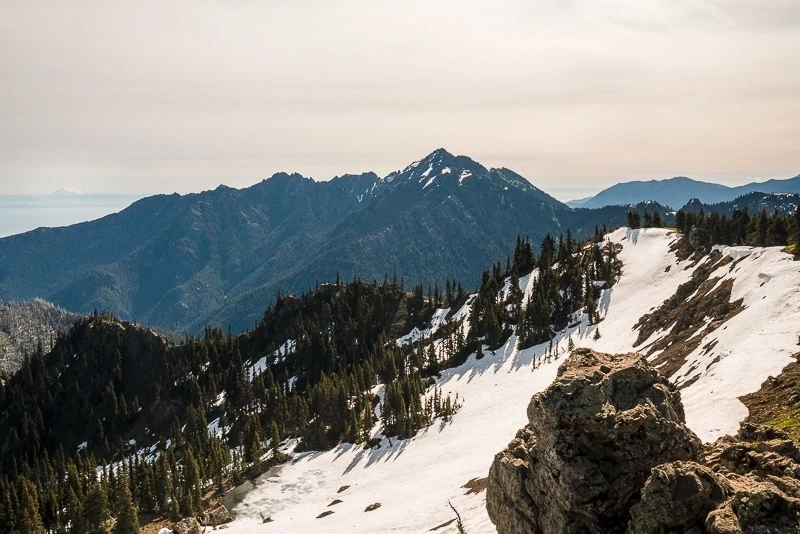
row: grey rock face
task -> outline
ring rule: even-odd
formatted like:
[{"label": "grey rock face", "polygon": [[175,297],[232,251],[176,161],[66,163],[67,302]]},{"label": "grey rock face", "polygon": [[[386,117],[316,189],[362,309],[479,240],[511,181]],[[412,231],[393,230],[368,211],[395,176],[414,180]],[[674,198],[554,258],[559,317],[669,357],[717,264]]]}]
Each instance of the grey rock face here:
[{"label": "grey rock face", "polygon": [[487,509],[500,534],[521,532],[552,533],[625,532],[630,507],[639,500],[639,492],[654,466],[674,460],[695,460],[701,451],[701,442],[684,424],[684,415],[678,391],[636,354],[610,355],[578,348],[561,367],[553,384],[544,392],[533,397],[528,408],[529,425],[519,433],[506,450],[497,455],[490,472],[487,491]]},{"label": "grey rock face", "polygon": [[732,493],[733,489],[728,481],[708,468],[695,462],[672,462],[654,468],[642,491],[641,501],[631,508],[631,518],[629,530],[630,534],[645,534],[665,532],[702,532],[708,515],[713,510]]}]

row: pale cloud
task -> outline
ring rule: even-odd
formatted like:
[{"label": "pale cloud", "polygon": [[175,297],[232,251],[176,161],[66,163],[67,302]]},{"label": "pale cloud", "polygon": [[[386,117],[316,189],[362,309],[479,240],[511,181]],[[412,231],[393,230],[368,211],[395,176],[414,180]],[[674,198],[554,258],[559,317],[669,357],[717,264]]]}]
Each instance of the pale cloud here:
[{"label": "pale cloud", "polygon": [[543,189],[589,192],[622,180],[661,178],[682,175],[739,184],[747,178],[790,177],[800,172],[800,10],[796,1],[767,0],[579,1],[464,0],[391,2],[387,0],[299,1],[21,2],[5,0],[0,13],[0,193],[45,191],[69,184],[81,189],[113,192],[194,191],[226,184],[243,187],[283,169],[323,179],[349,172],[373,170],[383,175],[438,147],[469,155],[488,165],[512,167]]}]

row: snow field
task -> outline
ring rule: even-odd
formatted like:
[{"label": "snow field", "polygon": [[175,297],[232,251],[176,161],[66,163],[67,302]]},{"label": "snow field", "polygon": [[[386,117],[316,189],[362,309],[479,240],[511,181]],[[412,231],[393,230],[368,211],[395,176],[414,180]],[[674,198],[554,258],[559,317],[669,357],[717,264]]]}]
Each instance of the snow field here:
[{"label": "snow field", "polygon": [[[632,352],[638,333],[632,327],[643,315],[658,307],[692,276],[688,261],[679,263],[668,248],[679,236],[664,229],[631,230],[623,228],[608,235],[607,239],[622,245],[623,274],[613,289],[603,291],[597,308],[603,319],[597,326],[588,325],[585,315],[579,316],[579,325],[559,334],[553,343],[563,354],[548,363],[543,357],[547,343],[519,352],[514,335],[497,352],[485,351],[484,359],[476,360],[473,353],[462,366],[445,371],[437,382],[444,396],[458,394],[462,407],[449,423],[438,420],[409,440],[383,439],[379,448],[366,450],[360,445],[342,444],[331,451],[299,454],[289,463],[271,472],[233,511],[238,518],[228,526],[230,534],[258,532],[339,533],[403,533],[426,532],[456,518],[447,504],[450,500],[460,514],[469,533],[495,532],[485,509],[485,492],[469,495],[462,486],[473,478],[485,478],[495,455],[502,450],[526,422],[526,409],[532,395],[545,389],[555,377],[570,335],[576,345],[609,352]],[[689,355],[686,365],[671,378],[679,383],[697,377],[695,382],[682,391],[688,424],[705,442],[736,431],[747,410],[737,397],[757,390],[768,375],[777,375],[797,349],[800,326],[800,266],[777,249],[753,249],[739,247],[720,250],[740,260],[733,268],[720,269],[714,276],[734,277],[732,301],[743,297],[746,309],[716,330],[702,329],[700,348]],[[429,328],[413,332],[397,340],[400,345],[430,336],[443,325],[450,310],[437,310]],[[535,272],[519,279],[526,300],[531,291]],[[468,317],[471,300],[450,320]],[[442,534],[458,532],[454,522],[435,531]],[[365,513],[366,506],[381,502],[379,509]],[[657,331],[645,345],[668,333]],[[712,340],[718,343],[704,354],[703,347]],[[601,339],[593,340],[594,330],[600,328]],[[326,510],[335,513],[316,519]],[[274,521],[262,524],[262,515]],[[380,437],[377,424],[372,434]],[[343,502],[329,506],[337,498]],[[351,487],[338,494],[342,486]]]}]

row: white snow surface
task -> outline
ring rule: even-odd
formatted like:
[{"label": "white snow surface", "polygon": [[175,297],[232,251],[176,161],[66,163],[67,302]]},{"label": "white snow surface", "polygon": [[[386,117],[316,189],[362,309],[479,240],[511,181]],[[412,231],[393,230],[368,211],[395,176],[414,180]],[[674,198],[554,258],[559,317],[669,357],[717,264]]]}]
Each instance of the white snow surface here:
[{"label": "white snow surface", "polygon": [[[468,496],[462,486],[472,479],[485,477],[495,454],[504,448],[518,429],[526,423],[526,408],[531,395],[546,388],[554,378],[560,361],[555,360],[533,371],[531,363],[535,353],[543,353],[544,345],[518,352],[514,347],[517,338],[513,337],[494,355],[489,353],[479,362],[472,355],[463,366],[444,372],[438,383],[444,395],[458,393],[463,406],[450,423],[438,421],[409,440],[383,439],[380,448],[366,450],[360,445],[343,444],[329,452],[300,454],[245,498],[234,510],[237,517],[228,530],[229,534],[268,532],[329,533],[425,532],[454,518],[448,500],[460,511],[468,532],[494,531],[485,509],[485,493]],[[372,503],[381,503],[381,508],[365,514],[364,509]],[[436,532],[456,533],[453,524]],[[329,509],[333,515],[319,519],[315,517]],[[274,521],[263,526],[260,513]],[[345,484],[352,486],[341,494],[336,491]],[[335,499],[341,499],[343,503],[327,507]]]},{"label": "white snow surface", "polygon": [[296,340],[288,340],[269,356],[264,356],[252,365],[247,367],[246,372],[252,377],[262,374],[268,368],[269,364],[283,362],[286,356],[295,352],[296,348]]},{"label": "white snow surface", "polygon": [[[704,329],[696,335],[703,336],[697,350],[688,355],[686,364],[670,379],[678,385],[696,377],[696,381],[681,390],[688,426],[704,441],[711,442],[724,435],[735,434],[748,411],[738,397],[758,390],[769,376],[776,376],[793,360],[791,355],[798,352],[797,342],[800,331],[800,266],[778,247],[764,248],[740,247],[714,247],[718,251],[733,258],[735,263],[716,270],[711,276],[734,279],[731,301],[743,299],[744,310],[715,330]],[[670,242],[678,236],[661,229],[634,230],[622,229],[609,235],[610,240],[624,245],[620,257],[624,265],[621,280],[610,290],[605,292],[599,308],[607,316],[598,326],[603,337],[589,345],[605,352],[623,352],[645,347],[670,331],[658,332],[639,347],[633,346],[638,333],[632,327],[640,318],[674,294],[679,285],[689,280],[693,271],[687,261],[679,263],[668,250]],[[717,343],[709,350],[704,348],[713,342]],[[575,342],[579,347],[587,343]]]},{"label": "white snow surface", "polygon": [[[462,486],[474,478],[485,478],[495,454],[502,450],[526,422],[526,409],[531,396],[550,385],[564,356],[568,335],[576,344],[607,352],[635,352],[635,323],[674,294],[679,285],[691,279],[690,261],[679,262],[668,249],[678,235],[663,229],[632,230],[623,228],[608,235],[607,239],[624,246],[619,256],[624,265],[621,279],[612,289],[602,291],[598,307],[603,320],[596,326],[588,325],[585,314],[579,314],[578,324],[554,339],[559,359],[532,365],[548,349],[545,344],[518,352],[514,335],[498,352],[485,351],[484,359],[476,360],[473,354],[463,366],[445,371],[437,382],[444,395],[458,396],[463,406],[448,424],[438,420],[409,440],[382,439],[380,447],[369,451],[358,445],[343,444],[331,451],[293,454],[293,460],[273,472],[233,509],[237,519],[229,525],[228,534],[263,532],[332,533],[421,533],[454,519],[448,500],[459,510],[467,533],[495,532],[485,509],[485,492],[470,496]],[[800,321],[800,265],[776,248],[719,247],[739,262],[714,274],[734,279],[732,301],[743,297],[745,310],[716,330],[702,329],[700,348],[689,356],[686,365],[671,378],[679,383],[698,376],[697,380],[682,391],[688,425],[706,442],[736,431],[747,410],[737,397],[757,390],[768,375],[776,376],[796,352]],[[440,309],[424,332],[418,329],[396,340],[399,345],[431,335],[444,324],[450,309]],[[528,298],[536,272],[520,278],[520,287]],[[468,318],[471,299],[449,320]],[[457,533],[455,522],[436,531],[441,534]],[[379,509],[365,514],[364,509],[372,503],[382,503]],[[668,329],[653,335],[643,346],[668,333]],[[703,347],[714,339],[718,343],[704,354]],[[317,520],[317,515],[329,510],[335,513]],[[593,341],[594,330],[600,328],[601,338]],[[274,522],[262,524],[261,514]],[[328,507],[334,499],[341,499],[342,503]],[[372,434],[381,438],[377,424]],[[348,484],[350,488],[338,494],[338,489]]]}]

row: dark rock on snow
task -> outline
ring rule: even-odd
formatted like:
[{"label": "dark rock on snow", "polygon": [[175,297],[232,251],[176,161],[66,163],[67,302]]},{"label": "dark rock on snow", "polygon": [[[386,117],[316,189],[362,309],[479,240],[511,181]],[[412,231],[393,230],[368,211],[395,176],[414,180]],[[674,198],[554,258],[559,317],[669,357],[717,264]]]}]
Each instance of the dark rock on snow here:
[{"label": "dark rock on snow", "polygon": [[232,517],[228,509],[224,505],[221,504],[207,511],[203,514],[202,523],[205,526],[217,526],[232,521]]},{"label": "dark rock on snow", "polygon": [[175,524],[172,528],[173,534],[200,534],[201,530],[199,522],[194,518],[186,518]]},{"label": "dark rock on snow", "polygon": [[800,532],[800,449],[783,432],[767,427],[744,424],[738,436],[724,438],[704,448],[695,434],[685,426],[679,391],[637,354],[611,355],[580,348],[560,367],[556,381],[544,392],[533,397],[528,409],[529,424],[519,431],[506,450],[497,455],[490,471],[487,490],[487,510],[499,533],[590,533],[627,532],[634,534],[673,532],[749,533]]}]

